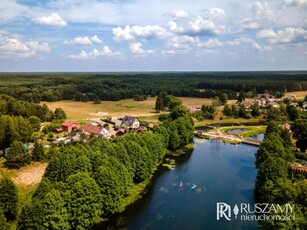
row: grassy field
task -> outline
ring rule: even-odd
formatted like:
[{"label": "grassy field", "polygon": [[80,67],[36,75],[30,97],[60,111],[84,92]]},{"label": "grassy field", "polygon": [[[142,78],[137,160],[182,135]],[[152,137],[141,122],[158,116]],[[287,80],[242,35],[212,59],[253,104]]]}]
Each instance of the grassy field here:
[{"label": "grassy field", "polygon": [[[42,102],[45,104],[53,111],[57,108],[62,108],[66,113],[69,120],[76,120],[92,118],[98,118],[104,116],[123,116],[128,115],[140,117],[149,117],[153,116],[157,117],[157,113],[154,112],[154,110],[156,99],[155,97],[150,97],[144,101],[134,101],[133,99],[129,99],[117,101],[102,101],[101,104],[93,104],[93,102],[83,102],[69,101],[47,102]],[[194,98],[180,97],[184,105],[188,107],[196,106],[207,105],[211,104],[211,100],[203,98]]]},{"label": "grassy field", "polygon": [[[0,157],[0,178],[5,177],[9,178],[13,181],[16,186],[18,193],[18,212],[20,212],[22,207],[30,203],[32,195],[40,182],[45,172],[46,166],[47,168],[47,163],[35,162],[27,166],[23,167],[19,169],[8,169],[5,165],[5,159]],[[11,222],[11,229],[17,229],[17,221]],[[1,230],[1,225],[0,228]]]},{"label": "grassy field", "polygon": [[287,92],[285,95],[285,97],[288,97],[292,95],[292,94],[296,95],[296,98],[299,99],[305,99],[303,98],[307,95],[307,91],[297,91],[293,92]]}]

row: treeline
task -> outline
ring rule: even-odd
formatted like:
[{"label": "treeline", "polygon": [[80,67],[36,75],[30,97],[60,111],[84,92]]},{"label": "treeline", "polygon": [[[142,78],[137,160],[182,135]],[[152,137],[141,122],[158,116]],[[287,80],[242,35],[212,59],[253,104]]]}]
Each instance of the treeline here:
[{"label": "treeline", "polygon": [[0,91],[4,94],[9,95],[15,98],[37,103],[41,101],[48,101],[71,100],[82,101],[117,100],[131,98],[138,100],[144,100],[148,96],[155,96],[164,91],[175,96],[196,97],[212,98],[219,97],[223,94],[227,95],[228,99],[235,99],[238,91],[260,93],[269,92],[273,95],[280,95],[287,91],[292,91],[307,90],[307,76],[306,72],[223,72],[216,73],[204,72],[194,73],[122,73],[90,74],[72,73],[60,74],[0,74]]},{"label": "treeline", "polygon": [[95,141],[85,144],[66,145],[58,150],[54,149],[43,179],[33,195],[31,203],[23,207],[18,222],[18,229],[90,229],[95,225],[105,220],[113,214],[123,209],[133,190],[138,184],[151,178],[154,170],[162,161],[167,152],[181,147],[192,141],[193,137],[193,127],[191,117],[185,108],[179,107],[173,110],[163,125],[157,126],[151,131],[140,133],[129,133],[115,139],[111,142],[104,140]]},{"label": "treeline", "polygon": [[[256,201],[262,203],[279,204],[283,207],[288,203],[296,205],[293,213],[287,213],[290,215],[294,215],[296,219],[286,221],[270,220],[260,222],[262,229],[307,229],[307,204],[306,200],[307,194],[307,184],[304,180],[304,176],[298,174],[293,177],[290,169],[290,165],[295,159],[294,150],[289,130],[281,128],[277,122],[270,122],[267,127],[265,137],[256,154],[256,163],[257,173],[255,189]],[[283,214],[281,213],[269,213],[272,215]]]},{"label": "treeline", "polygon": [[42,122],[45,121],[50,121],[54,118],[54,114],[45,104],[41,105],[36,103],[25,101],[25,98],[20,97],[20,101],[10,96],[4,95],[0,95],[0,115],[21,116],[25,118],[30,118],[28,117],[34,116],[38,117]]},{"label": "treeline", "polygon": [[8,230],[10,229],[10,225],[8,221],[12,221],[12,220],[16,219],[18,212],[17,214],[18,198],[17,189],[14,183],[9,179],[5,177],[1,179],[0,180],[0,189],[1,193],[0,200],[0,229],[3,230]]}]

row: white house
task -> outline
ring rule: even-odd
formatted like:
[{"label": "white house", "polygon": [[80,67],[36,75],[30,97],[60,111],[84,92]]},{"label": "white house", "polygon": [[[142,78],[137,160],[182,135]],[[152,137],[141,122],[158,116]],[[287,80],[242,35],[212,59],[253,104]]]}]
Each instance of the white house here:
[{"label": "white house", "polygon": [[134,128],[134,129],[139,127],[140,125],[140,124],[139,120],[135,117],[129,116],[125,116],[122,120],[121,127],[124,128]]}]

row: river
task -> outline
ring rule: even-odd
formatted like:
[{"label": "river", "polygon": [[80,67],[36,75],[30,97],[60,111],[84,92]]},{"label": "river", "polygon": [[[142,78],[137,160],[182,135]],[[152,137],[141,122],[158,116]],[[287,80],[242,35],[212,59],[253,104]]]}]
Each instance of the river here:
[{"label": "river", "polygon": [[[195,147],[192,153],[187,154],[174,158],[176,161],[176,167],[173,171],[161,166],[156,172],[150,185],[148,186],[141,199],[126,208],[124,212],[115,216],[109,221],[101,225],[96,229],[155,229],[159,230],[168,229],[209,229],[220,229],[224,230],[229,229],[259,229],[257,221],[243,221],[232,218],[229,222],[224,218],[217,220],[217,202],[225,202],[232,206],[236,204],[245,203],[254,204],[254,199],[253,194],[256,172],[254,163],[257,147],[242,144],[238,145],[227,144],[220,141],[207,140],[194,138]],[[197,187],[191,189],[194,183]],[[181,180],[182,187],[178,188]]]}]

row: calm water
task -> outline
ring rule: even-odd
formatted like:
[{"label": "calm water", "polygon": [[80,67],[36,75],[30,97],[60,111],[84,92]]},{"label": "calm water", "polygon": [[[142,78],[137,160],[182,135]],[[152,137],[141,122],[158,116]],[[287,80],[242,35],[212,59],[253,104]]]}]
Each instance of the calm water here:
[{"label": "calm water", "polygon": [[[175,170],[168,170],[164,168],[160,168],[153,179],[152,184],[148,186],[147,191],[140,200],[126,208],[126,211],[116,216],[107,223],[105,223],[96,229],[129,229],[133,230],[138,229],[192,229],[258,229],[258,223],[235,220],[228,221],[224,220],[216,221],[216,202],[225,202],[233,205],[237,203],[254,203],[253,192],[256,173],[254,164],[257,148],[252,146],[244,145],[234,145],[226,144],[221,141],[215,141],[199,139],[195,139],[195,148],[193,152],[180,157],[175,158],[177,164]],[[194,184],[198,186],[192,191],[191,187]],[[183,184],[181,189],[178,185],[181,180]]]}]

